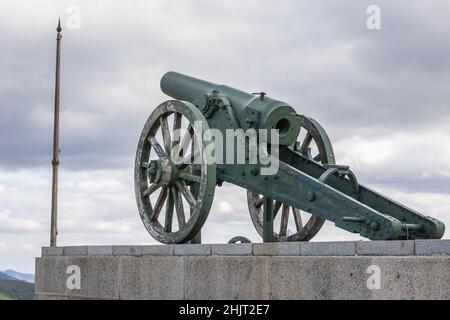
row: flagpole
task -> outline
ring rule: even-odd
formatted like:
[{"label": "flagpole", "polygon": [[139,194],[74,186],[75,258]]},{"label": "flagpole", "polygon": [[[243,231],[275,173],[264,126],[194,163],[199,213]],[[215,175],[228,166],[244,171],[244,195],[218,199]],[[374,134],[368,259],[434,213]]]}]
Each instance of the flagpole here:
[{"label": "flagpole", "polygon": [[58,183],[59,155],[59,127],[60,105],[60,46],[62,37],[61,32],[62,30],[60,20],[58,20],[57,35],[56,61],[55,82],[54,112],[53,148],[52,171],[52,190],[51,213],[50,247],[51,245],[53,247],[57,245],[57,237],[58,233],[57,228],[58,194]]}]

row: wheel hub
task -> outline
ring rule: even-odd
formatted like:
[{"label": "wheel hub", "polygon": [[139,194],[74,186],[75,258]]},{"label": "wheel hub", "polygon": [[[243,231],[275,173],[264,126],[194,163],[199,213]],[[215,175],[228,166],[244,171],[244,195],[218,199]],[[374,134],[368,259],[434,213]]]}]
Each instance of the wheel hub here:
[{"label": "wheel hub", "polygon": [[170,162],[168,158],[161,158],[157,160],[150,161],[149,166],[147,172],[150,182],[151,183],[155,183],[164,186],[170,187],[175,183],[177,176],[178,172],[177,167]]}]

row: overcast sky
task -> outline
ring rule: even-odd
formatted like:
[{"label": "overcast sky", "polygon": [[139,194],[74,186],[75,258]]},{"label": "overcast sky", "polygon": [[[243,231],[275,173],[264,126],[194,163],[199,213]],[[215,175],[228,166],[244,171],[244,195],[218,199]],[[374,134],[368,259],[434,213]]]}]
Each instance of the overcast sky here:
[{"label": "overcast sky", "polygon": [[[10,268],[28,272],[34,272],[34,257],[40,255],[40,247],[48,245],[49,237],[52,126],[56,24],[59,15],[63,25],[62,53],[60,206],[59,217],[59,245],[96,244],[155,244],[144,228],[137,212],[133,187],[133,170],[135,150],[140,133],[148,116],[157,105],[168,99],[159,90],[159,80],[166,71],[173,70],[254,92],[263,90],[273,97],[289,102],[298,112],[313,117],[325,127],[333,143],[338,163],[350,165],[360,181],[426,214],[440,219],[450,226],[450,46],[449,1],[275,1],[271,0],[209,1],[198,0],[106,1],[38,1],[2,0],[0,7],[0,270]],[[247,211],[245,190],[227,185],[217,191],[203,234],[204,243],[225,242],[235,235],[243,235],[260,242]],[[313,239],[322,241],[360,239],[329,224]],[[381,30],[368,30],[366,9],[373,3],[381,8]],[[70,29],[67,24],[72,22],[71,4],[81,9],[80,29]]]}]

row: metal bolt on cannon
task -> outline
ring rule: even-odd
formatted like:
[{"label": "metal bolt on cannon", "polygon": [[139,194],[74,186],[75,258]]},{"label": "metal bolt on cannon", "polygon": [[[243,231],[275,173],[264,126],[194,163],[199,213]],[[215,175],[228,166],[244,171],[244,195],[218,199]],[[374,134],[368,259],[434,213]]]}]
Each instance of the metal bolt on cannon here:
[{"label": "metal bolt on cannon", "polygon": [[[326,220],[333,222],[337,227],[373,240],[424,239],[440,239],[446,229],[442,222],[413,210],[361,184],[348,166],[337,164],[330,140],[322,126],[312,118],[296,113],[295,109],[287,103],[269,98],[265,92],[251,94],[223,85],[219,85],[170,71],[161,79],[161,90],[174,99],[163,103],[154,110],[146,122],[138,144],[135,165],[135,193],[140,216],[148,232],[158,241],[168,244],[177,243],[200,242],[201,229],[207,219],[212,203],[216,186],[221,186],[224,181],[247,189],[248,207],[253,224],[265,242],[300,241],[309,241],[316,235]],[[274,141],[269,131],[275,129],[278,137],[277,145],[278,169],[276,173],[269,175],[260,174],[267,165],[259,155],[256,162],[243,163],[216,162],[214,156],[221,150],[225,155],[231,151],[226,147],[235,142],[226,139],[220,143],[215,139],[205,139],[213,129],[226,137],[226,130],[253,130],[258,133],[269,130],[265,151],[270,153],[268,146]],[[246,151],[246,160],[251,147],[249,138],[241,141]],[[248,242],[246,238],[236,238],[235,241]],[[235,161],[237,156],[234,151],[232,157]]]}]

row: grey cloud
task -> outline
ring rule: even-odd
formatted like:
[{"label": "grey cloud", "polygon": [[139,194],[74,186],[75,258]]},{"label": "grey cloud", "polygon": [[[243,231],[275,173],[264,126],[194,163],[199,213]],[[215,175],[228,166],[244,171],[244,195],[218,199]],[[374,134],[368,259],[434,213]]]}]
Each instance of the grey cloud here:
[{"label": "grey cloud", "polygon": [[[64,30],[63,42],[62,97],[62,155],[66,168],[75,170],[125,167],[130,166],[141,127],[152,109],[166,98],[159,92],[159,79],[166,70],[175,69],[208,79],[241,87],[246,90],[264,89],[276,97],[291,102],[299,112],[318,118],[333,134],[334,141],[357,133],[368,136],[375,133],[388,134],[398,131],[428,130],[434,126],[443,125],[450,115],[449,100],[446,88],[450,75],[447,69],[449,44],[441,40],[448,34],[448,24],[435,23],[446,19],[445,12],[423,13],[428,4],[380,1],[384,30],[370,33],[365,27],[365,9],[370,2],[325,2],[313,5],[294,1],[268,2],[263,5],[259,2],[249,1],[238,4],[201,2],[165,2],[155,5],[114,3],[110,6],[81,2],[82,26],[80,30]],[[20,27],[6,24],[4,37],[7,56],[0,62],[5,75],[0,87],[3,113],[0,129],[2,137],[14,135],[14,139],[0,139],[2,154],[0,165],[5,168],[48,166],[50,159],[52,120],[54,36],[52,28],[46,29],[51,15],[45,11],[31,40],[23,36],[30,27],[26,22]],[[444,1],[437,6],[446,7]]]}]

